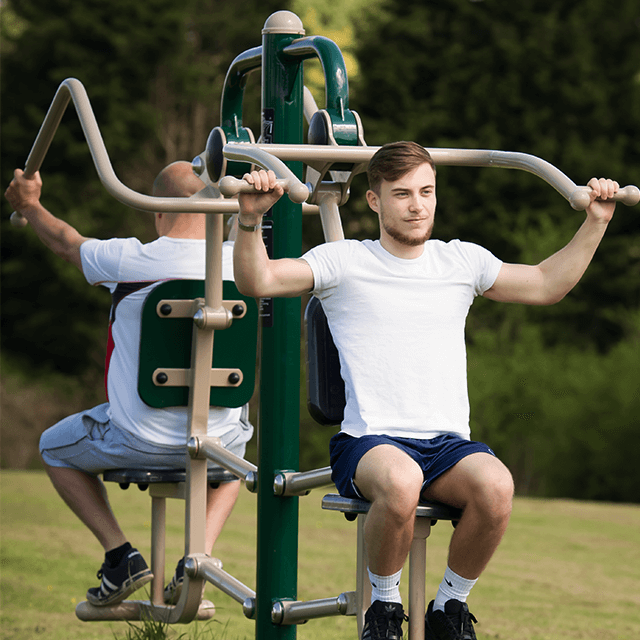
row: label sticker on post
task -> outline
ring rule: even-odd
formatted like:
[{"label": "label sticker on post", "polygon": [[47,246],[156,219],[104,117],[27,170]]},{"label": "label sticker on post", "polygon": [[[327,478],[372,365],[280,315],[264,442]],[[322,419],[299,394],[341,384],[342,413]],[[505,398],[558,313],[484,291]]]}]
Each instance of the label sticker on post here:
[{"label": "label sticker on post", "polygon": [[271,108],[263,108],[262,129],[262,141],[267,144],[273,142],[274,138],[275,109]]},{"label": "label sticker on post", "polygon": [[[267,144],[273,142],[274,134],[275,108],[264,108],[262,114],[262,141]],[[262,235],[269,258],[273,258],[273,226],[272,211],[270,211],[263,217],[262,230]],[[272,298],[263,298],[260,300],[259,313],[264,328],[269,328],[273,327],[273,314],[274,302]]]},{"label": "label sticker on post", "polygon": [[[263,217],[262,226],[262,237],[266,248],[267,254],[271,260],[273,256],[273,219],[266,216],[271,216],[272,209]],[[274,303],[273,298],[261,298],[259,308],[259,317],[261,318],[263,327],[268,328],[273,327],[273,313]]]}]

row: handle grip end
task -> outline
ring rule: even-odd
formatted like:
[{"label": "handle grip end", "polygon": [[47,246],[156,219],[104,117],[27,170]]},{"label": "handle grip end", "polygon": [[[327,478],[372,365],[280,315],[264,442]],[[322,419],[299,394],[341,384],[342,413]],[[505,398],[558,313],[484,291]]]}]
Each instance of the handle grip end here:
[{"label": "handle grip end", "polygon": [[11,214],[10,221],[13,227],[19,228],[23,228],[28,225],[28,221],[26,218],[16,211]]}]

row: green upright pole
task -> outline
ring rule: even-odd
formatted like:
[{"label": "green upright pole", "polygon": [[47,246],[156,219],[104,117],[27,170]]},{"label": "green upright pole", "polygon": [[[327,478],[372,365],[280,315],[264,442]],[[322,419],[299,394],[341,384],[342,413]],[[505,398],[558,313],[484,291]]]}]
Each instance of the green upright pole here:
[{"label": "green upright pole", "polygon": [[[295,640],[296,626],[279,626],[272,623],[271,613],[274,602],[281,600],[295,600],[297,596],[298,497],[277,497],[272,490],[275,474],[284,470],[299,470],[299,412],[301,304],[299,298],[281,299],[263,301],[260,421],[258,452],[259,457],[256,604],[256,640]],[[301,61],[282,55],[282,49],[305,33],[296,14],[281,10],[269,17],[263,29],[262,98],[262,134],[264,142],[302,144],[303,90]],[[271,217],[264,220],[265,240],[273,258],[299,257],[301,253],[301,205],[292,204],[286,194],[274,208]],[[300,163],[289,163],[290,169],[301,178],[302,170]]]}]

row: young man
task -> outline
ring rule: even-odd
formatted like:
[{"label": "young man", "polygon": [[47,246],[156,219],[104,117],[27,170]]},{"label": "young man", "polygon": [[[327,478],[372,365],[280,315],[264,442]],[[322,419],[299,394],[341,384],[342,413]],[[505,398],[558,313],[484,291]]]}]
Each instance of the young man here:
[{"label": "young man", "polygon": [[[122,468],[172,469],[186,467],[188,415],[186,407],[152,408],[143,403],[137,392],[140,326],[143,303],[153,287],[168,278],[203,279],[205,274],[205,214],[155,213],[155,224],[159,239],[144,245],[135,238],[100,240],[85,238],[75,229],[46,210],[40,202],[41,184],[39,173],[28,179],[17,169],[5,195],[16,211],[20,212],[43,242],[59,256],[77,266],[91,284],[106,286],[112,295],[106,382],[108,402],[67,418],[45,431],[41,438],[40,449],[46,471],[61,497],[104,547],[105,560],[98,574],[101,584],[87,591],[87,600],[97,606],[117,604],[152,579],[152,574],[139,552],[128,542],[111,509],[106,490],[98,475],[107,469]],[[227,449],[242,457],[253,430],[245,409],[210,407],[208,434],[220,437]],[[221,484],[217,489],[208,488],[206,543],[209,553],[236,501],[240,481]],[[165,168],[154,182],[153,195],[163,197],[189,197],[206,186],[194,175],[189,162],[176,162]],[[165,590],[165,601],[177,601],[184,578],[184,564],[180,559],[175,575]],[[223,278],[232,279],[232,241],[223,244]]]},{"label": "young man", "polygon": [[512,475],[487,445],[470,440],[464,321],[475,296],[480,295],[499,301],[541,305],[557,303],[575,286],[588,266],[612,216],[615,204],[607,201],[619,187],[613,181],[591,179],[591,201],[584,224],[566,247],[536,266],[504,264],[484,248],[457,240],[447,243],[431,239],[436,207],[435,167],[429,153],[416,143],[400,142],[383,146],[369,162],[367,202],[380,219],[380,241],[345,240],[317,246],[299,259],[269,260],[260,233],[255,232],[262,216],[284,193],[271,172],[253,172],[244,178],[255,186],[255,192],[240,196],[239,234],[234,249],[235,278],[240,292],[257,297],[293,296],[310,291],[321,300],[339,353],[347,400],[341,432],[332,438],[330,455],[334,481],[342,496],[363,497],[372,503],[365,529],[373,603],[366,613],[363,640],[400,640],[404,615],[398,585],[412,539],[416,508],[420,499],[436,500],[460,508],[464,512],[451,538],[447,569],[439,589],[426,614],[426,638],[436,640],[474,640],[473,618],[466,603],[468,594],[498,546],[510,517],[513,489]]}]

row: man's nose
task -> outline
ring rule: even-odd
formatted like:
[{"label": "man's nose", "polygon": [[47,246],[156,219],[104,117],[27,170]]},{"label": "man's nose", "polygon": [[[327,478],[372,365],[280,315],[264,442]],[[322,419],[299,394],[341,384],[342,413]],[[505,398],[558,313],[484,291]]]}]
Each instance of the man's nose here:
[{"label": "man's nose", "polygon": [[414,195],[410,197],[409,208],[411,211],[420,211],[423,207],[423,203],[420,197],[416,195]]}]

